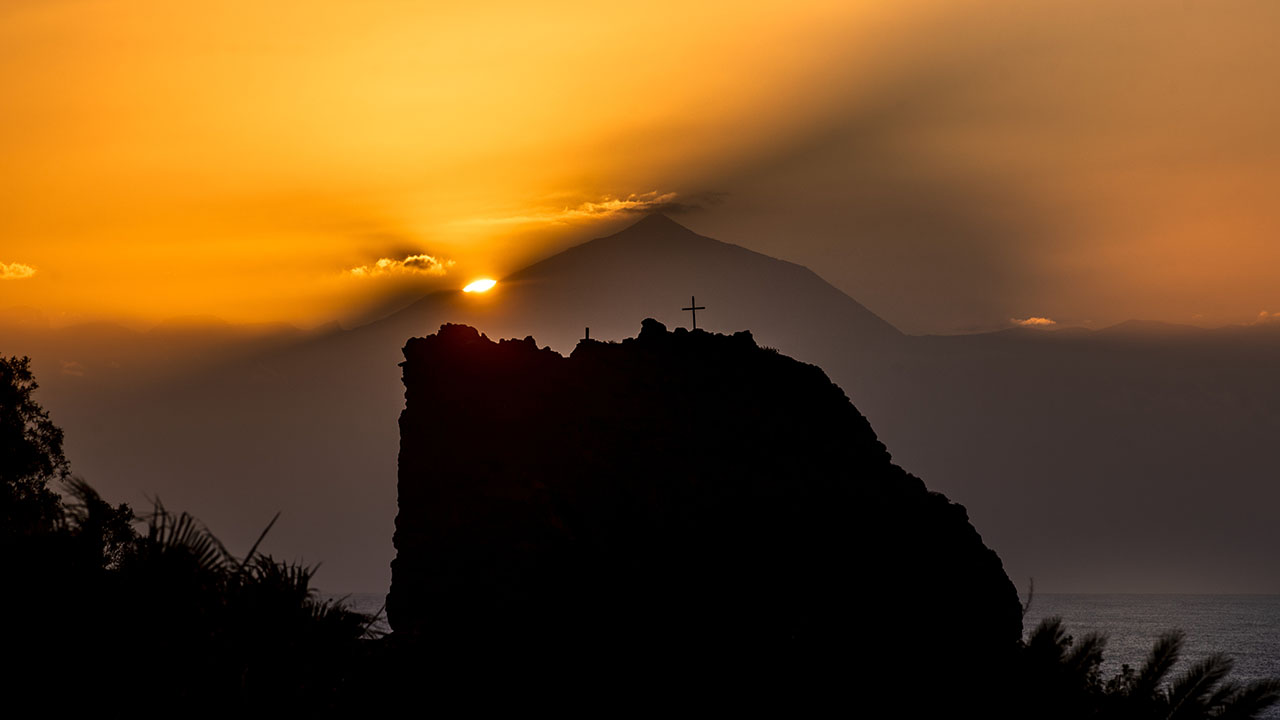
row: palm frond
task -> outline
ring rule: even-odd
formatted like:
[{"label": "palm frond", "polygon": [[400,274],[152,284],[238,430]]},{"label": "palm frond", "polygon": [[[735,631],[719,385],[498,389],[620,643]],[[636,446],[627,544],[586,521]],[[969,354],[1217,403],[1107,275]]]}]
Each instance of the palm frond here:
[{"label": "palm frond", "polygon": [[266,536],[281,516],[281,511],[278,511],[261,533],[241,562],[238,571],[243,572],[255,554],[257,550]]},{"label": "palm frond", "polygon": [[93,507],[99,504],[105,504],[100,495],[83,477],[73,475],[62,479],[62,484],[67,493],[67,497],[63,501],[63,506],[72,519],[78,522],[84,522]]},{"label": "palm frond", "polygon": [[148,527],[147,543],[153,551],[163,554],[181,552],[190,556],[201,569],[217,573],[225,571],[235,560],[219,540],[202,524],[187,512],[175,515],[164,508],[160,501],[156,498],[153,511],[147,519]]},{"label": "palm frond", "polygon": [[1087,678],[1095,677],[1103,661],[1103,655],[1106,644],[1106,636],[1098,633],[1089,633],[1082,637],[1065,659],[1065,663],[1071,672],[1078,677]]},{"label": "palm frond", "polygon": [[1212,716],[1221,720],[1255,720],[1268,708],[1280,702],[1280,679],[1271,678],[1252,682],[1240,688],[1217,709]]},{"label": "palm frond", "polygon": [[1062,617],[1048,617],[1041,620],[1028,639],[1026,645],[1028,650],[1034,658],[1061,660],[1065,654],[1072,641],[1070,636],[1066,632]]},{"label": "palm frond", "polygon": [[1210,697],[1207,702],[1208,707],[1213,708],[1220,708],[1230,703],[1232,699],[1241,693],[1244,688],[1243,684],[1233,681],[1227,681],[1222,683],[1218,686]]},{"label": "palm frond", "polygon": [[1182,631],[1174,630],[1166,633],[1157,640],[1143,665],[1136,674],[1131,692],[1134,696],[1143,698],[1153,696],[1160,685],[1180,656],[1185,637]]},{"label": "palm frond", "polygon": [[1204,717],[1208,709],[1208,705],[1205,701],[1213,695],[1215,687],[1229,674],[1233,664],[1230,658],[1218,652],[1197,663],[1173,681],[1167,695],[1169,706],[1169,720],[1181,720]]}]

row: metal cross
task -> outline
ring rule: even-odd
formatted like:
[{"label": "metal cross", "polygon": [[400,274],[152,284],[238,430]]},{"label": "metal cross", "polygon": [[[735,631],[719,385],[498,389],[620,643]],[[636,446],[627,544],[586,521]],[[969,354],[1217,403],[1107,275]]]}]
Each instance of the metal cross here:
[{"label": "metal cross", "polygon": [[682,308],[682,311],[690,311],[692,314],[692,329],[697,330],[696,319],[696,311],[702,309],[706,309],[705,307],[696,305],[696,301],[693,295],[691,298],[691,307]]}]

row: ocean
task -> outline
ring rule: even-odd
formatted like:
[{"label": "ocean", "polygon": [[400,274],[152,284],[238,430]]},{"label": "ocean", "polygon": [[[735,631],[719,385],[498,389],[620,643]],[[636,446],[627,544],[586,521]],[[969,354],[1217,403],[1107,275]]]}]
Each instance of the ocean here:
[{"label": "ocean", "polygon": [[[1234,660],[1234,669],[1230,677],[1240,682],[1280,676],[1280,595],[1159,595],[1035,594],[1024,622],[1024,637],[1045,617],[1061,617],[1069,634],[1078,639],[1090,631],[1107,635],[1102,672],[1105,679],[1119,672],[1122,664],[1140,667],[1158,637],[1167,630],[1181,629],[1185,634],[1183,656],[1172,672],[1177,675],[1198,660],[1215,652],[1225,653]],[[378,613],[385,601],[385,593],[358,593],[345,596],[348,605],[361,612]],[[1280,720],[1280,707],[1273,707],[1263,716],[1269,720]],[[376,627],[387,630],[384,616]]]},{"label": "ocean", "polygon": [[[1185,634],[1182,656],[1171,675],[1178,675],[1197,661],[1215,652],[1223,652],[1234,660],[1234,667],[1229,679],[1243,682],[1280,676],[1280,595],[1142,595],[1036,594],[1024,622],[1024,637],[1044,618],[1055,616],[1063,618],[1067,632],[1077,639],[1090,631],[1107,635],[1102,672],[1105,679],[1117,673],[1124,663],[1137,668],[1143,663],[1156,639],[1167,630],[1181,629]],[[1280,720],[1280,706],[1273,706],[1262,717],[1272,720]]]}]

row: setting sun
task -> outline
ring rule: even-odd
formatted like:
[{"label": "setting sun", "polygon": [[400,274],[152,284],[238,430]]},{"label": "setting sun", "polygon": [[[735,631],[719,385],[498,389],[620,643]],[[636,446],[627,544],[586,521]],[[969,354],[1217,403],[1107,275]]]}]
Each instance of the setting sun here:
[{"label": "setting sun", "polygon": [[478,279],[463,288],[463,292],[472,293],[481,293],[486,292],[491,289],[496,285],[496,281],[491,279]]}]

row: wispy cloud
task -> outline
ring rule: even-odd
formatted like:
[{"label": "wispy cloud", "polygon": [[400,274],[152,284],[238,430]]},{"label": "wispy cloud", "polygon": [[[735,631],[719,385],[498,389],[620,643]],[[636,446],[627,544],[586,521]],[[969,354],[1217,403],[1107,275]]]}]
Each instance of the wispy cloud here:
[{"label": "wispy cloud", "polygon": [[20,263],[6,263],[0,262],[0,280],[24,279],[33,276],[36,272],[36,268]]},{"label": "wispy cloud", "polygon": [[595,202],[585,202],[572,209],[566,208],[561,212],[569,216],[590,217],[623,213],[638,214],[657,210],[675,203],[679,194],[674,192],[662,193],[655,191],[641,194],[631,194],[624,198],[605,197]]},{"label": "wispy cloud", "polygon": [[1280,323],[1280,312],[1269,312],[1264,310],[1259,312],[1254,324],[1273,323]]},{"label": "wispy cloud", "polygon": [[1010,318],[1010,322],[1016,325],[1027,327],[1044,327],[1056,325],[1056,321],[1046,317],[1034,317],[1020,318]]},{"label": "wispy cloud", "polygon": [[542,209],[514,215],[474,219],[468,222],[475,224],[539,224],[562,223],[579,220],[600,219],[627,214],[645,214],[653,212],[680,213],[698,209],[718,203],[723,197],[723,193],[704,193],[683,198],[678,192],[663,192],[655,190],[643,193],[633,193],[624,197],[606,196],[595,200],[583,201],[576,205]]},{"label": "wispy cloud", "polygon": [[373,263],[352,268],[347,271],[352,276],[363,278],[391,275],[421,274],[439,276],[443,275],[456,263],[452,260],[441,259],[427,254],[411,254],[402,259],[388,258],[382,258]]}]

